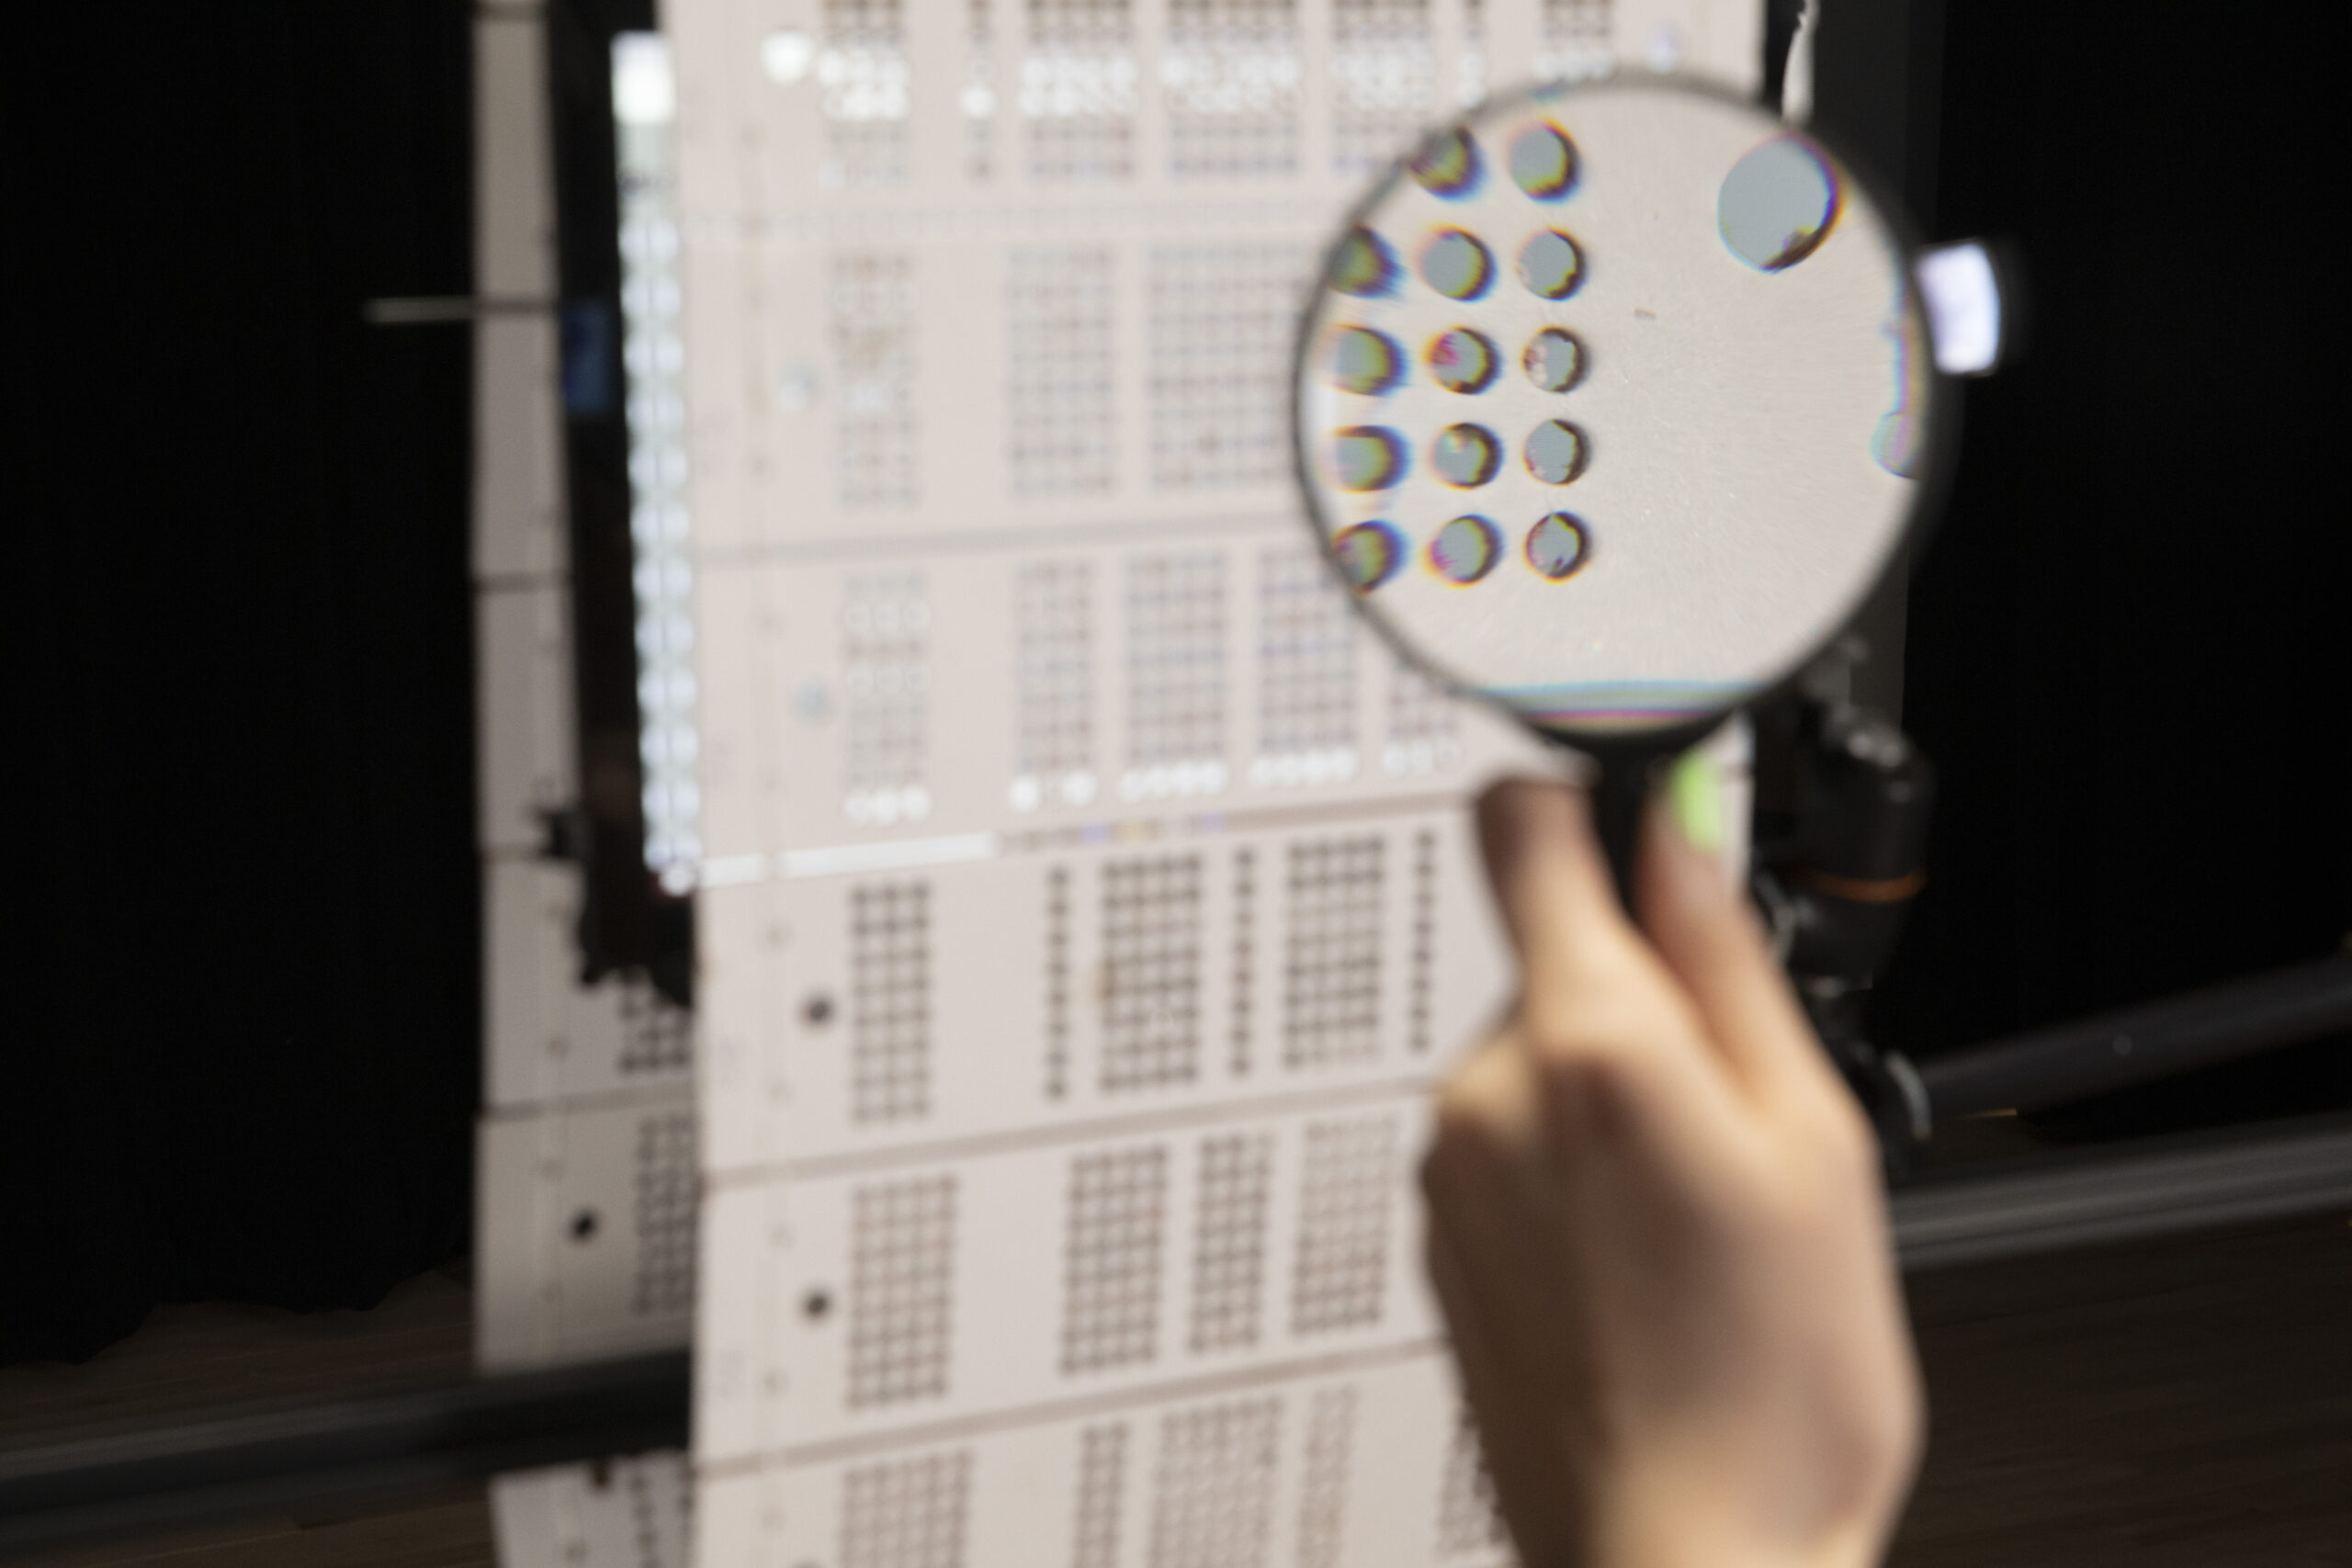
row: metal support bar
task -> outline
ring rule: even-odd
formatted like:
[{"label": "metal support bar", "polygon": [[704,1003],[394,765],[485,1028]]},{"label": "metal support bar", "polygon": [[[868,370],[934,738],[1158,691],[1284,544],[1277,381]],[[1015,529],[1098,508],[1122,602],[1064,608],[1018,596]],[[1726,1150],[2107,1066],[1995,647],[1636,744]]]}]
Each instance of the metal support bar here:
[{"label": "metal support bar", "polygon": [[186,1425],[80,1438],[0,1454],[0,1552],[18,1552],[75,1541],[293,1508],[340,1507],[480,1483],[499,1472],[685,1446],[689,1428],[689,1354],[672,1354],[499,1377],[372,1399],[240,1414]]},{"label": "metal support bar", "polygon": [[2352,953],[1914,1062],[1930,1114],[1938,1122],[1993,1111],[2042,1109],[2352,1028]]}]

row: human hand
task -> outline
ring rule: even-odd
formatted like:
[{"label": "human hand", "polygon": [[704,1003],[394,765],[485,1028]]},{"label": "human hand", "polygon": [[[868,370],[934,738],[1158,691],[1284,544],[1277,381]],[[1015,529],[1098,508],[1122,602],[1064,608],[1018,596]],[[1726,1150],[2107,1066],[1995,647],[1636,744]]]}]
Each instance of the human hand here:
[{"label": "human hand", "polygon": [[1442,1091],[1424,1181],[1430,1201],[1429,1260],[1503,1513],[1527,1568],[1858,1568],[1879,1560],[1922,1445],[1923,1399],[1888,1242],[1874,1143],[1860,1112],[1813,1036],[1751,913],[1713,854],[1721,822],[1711,765],[1694,757],[1676,771],[1673,810],[1654,802],[1644,825],[1634,880],[1638,931],[1617,902],[1580,795],[1562,785],[1510,781],[1483,797],[1477,816],[1490,876],[1521,965],[1521,994],[1498,1033],[1463,1063]]}]

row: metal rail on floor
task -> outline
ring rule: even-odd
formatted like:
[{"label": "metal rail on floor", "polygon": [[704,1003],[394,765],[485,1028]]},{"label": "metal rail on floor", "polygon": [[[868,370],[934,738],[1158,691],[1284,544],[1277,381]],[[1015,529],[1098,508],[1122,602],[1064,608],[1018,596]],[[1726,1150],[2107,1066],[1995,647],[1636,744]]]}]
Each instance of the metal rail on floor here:
[{"label": "metal rail on floor", "polygon": [[[546,1371],[494,1377],[379,1398],[242,1414],[125,1434],[90,1435],[0,1453],[0,1552],[12,1553],[262,1513],[363,1506],[479,1483],[500,1472],[684,1446],[689,1431],[690,1377],[684,1351]],[[2333,1115],[2136,1145],[2032,1157],[1996,1168],[1919,1180],[1892,1194],[1894,1239],[1905,1269],[1928,1269],[2352,1208],[2352,1116]]]}]

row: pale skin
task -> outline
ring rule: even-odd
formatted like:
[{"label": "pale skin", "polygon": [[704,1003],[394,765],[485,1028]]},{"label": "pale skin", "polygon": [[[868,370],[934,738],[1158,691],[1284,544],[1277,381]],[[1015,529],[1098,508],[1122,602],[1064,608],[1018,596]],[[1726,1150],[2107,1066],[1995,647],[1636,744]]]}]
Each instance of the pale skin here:
[{"label": "pale skin", "polygon": [[1752,912],[1713,854],[1656,805],[1642,830],[1631,921],[1610,885],[1581,795],[1563,785],[1513,781],[1481,800],[1478,825],[1498,902],[1518,959],[1521,990],[1495,1035],[1464,1060],[1442,1089],[1424,1181],[1430,1202],[1429,1261],[1505,1517],[1525,1568],[1852,1568],[1880,1561],[1922,1448],[1924,1401],[1890,1250],[1872,1135],[1815,1040]]}]

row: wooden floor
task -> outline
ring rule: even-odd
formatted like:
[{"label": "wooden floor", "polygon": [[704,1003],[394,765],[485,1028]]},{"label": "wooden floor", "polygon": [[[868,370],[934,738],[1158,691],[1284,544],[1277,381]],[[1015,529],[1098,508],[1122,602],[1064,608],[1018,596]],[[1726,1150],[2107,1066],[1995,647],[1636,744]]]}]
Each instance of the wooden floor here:
[{"label": "wooden floor", "polygon": [[[2352,1224],[2337,1215],[2289,1224],[1917,1275],[1908,1285],[1933,1406],[1931,1452],[1893,1557],[1894,1568],[1985,1568],[2052,1563],[2073,1568],[2352,1565]],[[137,1336],[83,1366],[0,1369],[0,1448],[101,1419],[163,1420],[261,1398],[339,1395],[463,1372],[468,1364],[468,1293],[455,1278],[430,1275],[401,1289],[375,1312],[308,1317],[219,1305],[166,1309]],[[488,1509],[478,1493],[356,1517],[276,1518],[27,1561],[55,1568],[134,1563],[189,1568],[490,1568]]]}]

